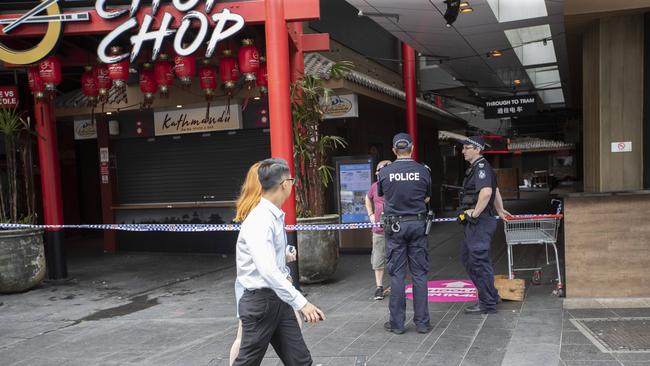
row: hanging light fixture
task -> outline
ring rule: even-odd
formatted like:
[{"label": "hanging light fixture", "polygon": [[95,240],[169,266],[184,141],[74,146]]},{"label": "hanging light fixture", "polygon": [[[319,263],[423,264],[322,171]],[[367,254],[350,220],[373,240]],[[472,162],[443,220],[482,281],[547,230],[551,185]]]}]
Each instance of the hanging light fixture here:
[{"label": "hanging light fixture", "polygon": [[192,80],[196,74],[196,58],[194,55],[184,56],[178,56],[178,54],[175,58],[175,72],[181,82],[182,86],[189,88],[192,84]]},{"label": "hanging light fixture", "polygon": [[85,66],[85,71],[82,75],[81,79],[82,91],[87,100],[87,105],[92,108],[96,107],[98,101],[99,91],[97,79],[93,71],[93,66]]},{"label": "hanging light fixture", "polygon": [[62,74],[61,63],[59,59],[55,56],[51,56],[44,60],[39,63],[39,73],[40,77],[45,84],[45,89],[48,94],[53,97],[56,93],[56,88],[58,84],[62,81]]},{"label": "hanging light fixture", "polygon": [[206,100],[211,101],[214,97],[218,86],[217,79],[217,71],[216,67],[212,65],[210,59],[203,59],[203,66],[199,70],[199,80],[201,89],[204,90]]},{"label": "hanging light fixture", "polygon": [[[124,60],[114,63],[108,65],[108,74],[111,79],[113,83],[113,87],[117,90],[118,94],[125,94],[126,92],[127,81],[129,77],[129,63],[128,59],[124,59]],[[122,53],[121,47],[115,46],[111,48],[111,55],[118,55]]]},{"label": "hanging light fixture", "polygon": [[45,98],[45,84],[41,78],[38,67],[30,67],[28,70],[28,81],[30,89],[37,102],[42,102]]},{"label": "hanging light fixture", "polygon": [[143,103],[143,108],[150,108],[154,100],[154,95],[158,89],[158,85],[156,80],[156,76],[152,68],[152,64],[146,63],[143,66],[143,70],[141,70],[139,79],[140,89],[144,96]]},{"label": "hanging light fixture", "polygon": [[220,66],[219,64],[220,71],[219,73],[223,82],[224,88],[229,96],[231,95],[235,88],[238,80],[240,76],[239,67],[236,59],[232,55],[232,51],[229,49],[225,49],[223,52],[223,56],[220,61]]},{"label": "hanging light fixture", "polygon": [[109,92],[112,86],[112,80],[109,75],[108,66],[105,64],[101,63],[94,66],[93,73],[96,79],[98,87],[98,100],[103,103],[106,103],[108,100]]},{"label": "hanging light fixture", "polygon": [[260,56],[260,66],[257,72],[256,83],[260,91],[261,96],[267,95],[268,91],[268,74],[266,60],[265,56]]},{"label": "hanging light fixture", "polygon": [[160,97],[164,98],[168,97],[170,88],[173,84],[174,78],[174,68],[169,59],[169,54],[161,53],[158,60],[155,63],[154,68],[154,72],[156,77],[156,81],[159,87]]},{"label": "hanging light fixture", "polygon": [[[242,46],[239,50],[238,54],[239,64],[239,71],[243,74],[245,81],[250,82],[256,80],[256,74],[260,67],[259,51],[257,50],[252,39],[244,39],[242,42]],[[248,84],[252,87],[252,82]]]}]

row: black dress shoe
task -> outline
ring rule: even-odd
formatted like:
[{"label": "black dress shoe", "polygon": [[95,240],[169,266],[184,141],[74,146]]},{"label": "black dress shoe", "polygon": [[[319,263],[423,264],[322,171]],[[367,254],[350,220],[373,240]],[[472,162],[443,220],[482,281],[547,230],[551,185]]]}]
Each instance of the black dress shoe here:
[{"label": "black dress shoe", "polygon": [[425,326],[416,326],[416,327],[418,333],[423,334],[429,333],[432,329],[433,328],[429,325]]},{"label": "black dress shoe", "polygon": [[493,314],[497,313],[497,311],[493,309],[487,310],[483,309],[477,304],[478,305],[471,306],[464,309],[465,314]]},{"label": "black dress shoe", "polygon": [[393,329],[390,321],[384,323],[384,329],[389,332],[391,332],[395,334],[403,334],[405,333],[405,329]]}]

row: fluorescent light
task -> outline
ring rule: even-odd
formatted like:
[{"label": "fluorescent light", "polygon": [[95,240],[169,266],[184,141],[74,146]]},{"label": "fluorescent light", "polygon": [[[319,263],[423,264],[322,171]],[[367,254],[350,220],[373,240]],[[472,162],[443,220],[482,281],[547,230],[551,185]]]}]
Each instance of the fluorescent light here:
[{"label": "fluorescent light", "polygon": [[467,13],[472,12],[475,10],[471,7],[463,7],[465,8],[461,8],[460,11],[462,13]]},{"label": "fluorescent light", "polygon": [[488,3],[495,16],[500,23],[548,16],[546,5],[544,0],[487,0]]},{"label": "fluorescent light", "polygon": [[[547,24],[544,25],[506,30],[504,32],[510,43],[521,62],[523,66],[527,66],[557,62],[550,26]],[[547,39],[547,45],[544,45],[540,40]]]},{"label": "fluorescent light", "polygon": [[183,105],[177,105],[176,107],[180,109],[181,108],[183,108]]},{"label": "fluorescent light", "polygon": [[499,50],[492,50],[491,52],[490,50],[489,56],[492,57],[498,57],[502,56],[502,52]]},{"label": "fluorescent light", "polygon": [[252,99],[256,100],[260,100],[262,98],[260,96],[256,96]]},{"label": "fluorescent light", "polygon": [[106,112],[106,115],[112,115],[112,112],[108,111],[110,112]]},{"label": "fluorescent light", "polygon": [[468,7],[471,5],[467,2],[464,1],[460,3],[460,7],[462,8],[464,7]]}]

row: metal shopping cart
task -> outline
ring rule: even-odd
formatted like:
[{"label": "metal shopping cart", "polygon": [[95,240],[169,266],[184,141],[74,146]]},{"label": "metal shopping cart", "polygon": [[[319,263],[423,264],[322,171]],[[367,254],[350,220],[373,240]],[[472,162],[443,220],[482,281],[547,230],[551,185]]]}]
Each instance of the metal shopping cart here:
[{"label": "metal shopping cart", "polygon": [[504,226],[507,245],[509,274],[510,279],[514,279],[514,271],[533,271],[533,284],[539,284],[542,272],[542,267],[526,268],[513,268],[514,263],[513,252],[513,246],[518,245],[544,245],[546,254],[546,265],[550,265],[548,253],[548,245],[552,246],[555,253],[555,261],[557,273],[557,282],[556,289],[552,292],[559,297],[564,296],[564,288],[561,277],[560,267],[557,246],[557,239],[559,226],[563,216],[558,208],[558,214],[550,215],[516,216],[507,217],[504,221]]}]

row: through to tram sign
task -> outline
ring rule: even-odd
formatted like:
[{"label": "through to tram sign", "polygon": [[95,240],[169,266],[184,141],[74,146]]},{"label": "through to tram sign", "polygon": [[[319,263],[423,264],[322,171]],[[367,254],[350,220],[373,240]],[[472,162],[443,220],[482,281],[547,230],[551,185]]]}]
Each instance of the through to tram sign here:
[{"label": "through to tram sign", "polygon": [[535,115],[537,112],[537,101],[535,95],[519,95],[519,96],[496,98],[485,102],[484,113],[484,117],[487,119],[495,118],[512,117]]},{"label": "through to tram sign", "polygon": [[[0,61],[21,65],[33,64],[46,57],[57,45],[62,34],[62,22],[80,22],[89,21],[95,15],[105,20],[123,20],[122,24],[117,24],[101,41],[97,50],[97,57],[106,64],[115,63],[130,57],[131,62],[135,61],[140,53],[145,42],[153,41],[151,52],[151,59],[156,60],[162,47],[163,42],[168,40],[173,41],[174,52],[181,56],[187,56],[196,52],[203,44],[207,44],[205,57],[210,58],[214,53],[218,43],[238,33],[246,23],[242,16],[224,8],[221,12],[212,12],[217,0],[172,0],[172,5],[160,6],[160,0],[152,0],[151,6],[141,8],[141,0],[132,0],[130,7],[121,7],[109,6],[106,0],[96,0],[94,12],[80,12],[62,13],[58,4],[60,0],[42,0],[38,5],[16,18],[0,20],[0,25],[4,25],[2,32],[6,35],[25,24],[36,23],[47,23],[47,29],[41,41],[33,48],[26,50],[14,50],[0,44]],[[116,55],[106,53],[118,37],[131,33],[135,33],[130,37],[131,51]],[[184,14],[177,28],[171,27],[175,22],[175,11]],[[188,30],[192,27],[196,29],[194,38],[189,37]]]}]

